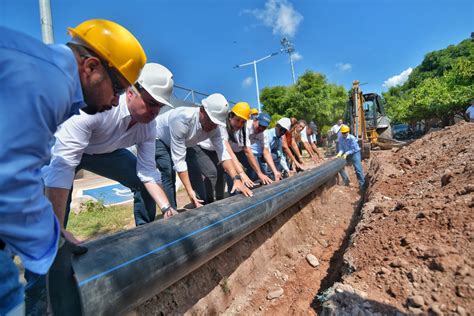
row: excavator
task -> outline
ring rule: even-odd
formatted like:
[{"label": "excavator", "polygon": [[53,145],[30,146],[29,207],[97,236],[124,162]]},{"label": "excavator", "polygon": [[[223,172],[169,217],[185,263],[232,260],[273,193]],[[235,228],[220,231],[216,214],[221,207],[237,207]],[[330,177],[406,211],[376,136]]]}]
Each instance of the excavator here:
[{"label": "excavator", "polygon": [[374,148],[387,149],[404,146],[405,143],[397,141],[392,138],[391,125],[391,120],[385,115],[384,102],[380,95],[373,93],[363,93],[360,87],[360,82],[355,80],[349,93],[349,97],[345,114],[345,121],[349,123],[352,134],[358,138],[361,151],[362,159],[370,158],[370,150]]}]

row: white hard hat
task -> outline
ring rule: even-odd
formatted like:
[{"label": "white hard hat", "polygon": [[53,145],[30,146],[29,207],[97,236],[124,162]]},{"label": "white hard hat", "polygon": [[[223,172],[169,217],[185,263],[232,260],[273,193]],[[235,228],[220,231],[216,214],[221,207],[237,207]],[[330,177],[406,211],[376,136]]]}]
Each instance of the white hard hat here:
[{"label": "white hard hat", "polygon": [[170,98],[172,93],[174,82],[173,78],[173,74],[167,68],[162,65],[155,63],[147,63],[143,68],[139,77],[137,81],[155,100],[159,102],[174,108],[170,102]]},{"label": "white hard hat", "polygon": [[201,101],[202,104],[206,112],[213,123],[223,126],[226,126],[226,119],[228,114],[229,108],[228,102],[222,94],[216,93],[210,95]]},{"label": "white hard hat", "polygon": [[291,129],[291,120],[288,118],[285,117],[280,119],[277,121],[277,125],[278,124],[282,127],[287,130],[287,131]]}]

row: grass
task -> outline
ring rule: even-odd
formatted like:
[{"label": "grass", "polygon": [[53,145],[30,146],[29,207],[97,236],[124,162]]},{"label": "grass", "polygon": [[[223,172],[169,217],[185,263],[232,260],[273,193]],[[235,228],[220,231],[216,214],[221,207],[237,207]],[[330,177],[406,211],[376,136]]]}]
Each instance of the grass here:
[{"label": "grass", "polygon": [[133,206],[129,204],[105,207],[101,201],[88,201],[81,204],[81,209],[78,215],[73,212],[70,213],[68,224],[68,230],[72,232],[77,237],[81,239],[88,239],[96,237],[100,235],[111,233],[123,230],[132,222],[133,224]]},{"label": "grass", "polygon": [[229,283],[229,281],[228,277],[224,277],[221,283],[220,284],[222,290],[226,295],[230,294],[231,290]]}]

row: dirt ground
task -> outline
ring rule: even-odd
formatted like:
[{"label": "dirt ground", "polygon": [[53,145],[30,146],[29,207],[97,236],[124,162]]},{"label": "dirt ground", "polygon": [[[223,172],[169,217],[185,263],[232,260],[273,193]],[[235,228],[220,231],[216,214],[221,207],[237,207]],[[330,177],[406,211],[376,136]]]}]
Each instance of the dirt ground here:
[{"label": "dirt ground", "polygon": [[[343,277],[342,284],[361,291],[365,307],[359,306],[363,311],[396,312],[415,314],[456,314],[465,315],[474,313],[474,278],[473,274],[474,242],[474,148],[472,141],[474,134],[474,125],[462,122],[453,126],[431,133],[396,152],[380,152],[371,162],[369,173],[370,183],[362,213],[362,217],[351,240],[351,244],[344,257],[348,273]],[[332,303],[340,301],[335,294]],[[344,295],[340,295],[343,301],[348,302]],[[379,303],[371,306],[367,301]]]},{"label": "dirt ground", "polygon": [[[474,147],[472,143],[474,128],[472,124],[462,122],[428,135],[399,150],[373,152],[371,160],[365,165],[369,185],[363,200],[358,195],[352,168],[348,169],[353,183],[350,188],[337,185],[336,180],[308,196],[249,236],[160,294],[133,311],[129,315],[185,314],[190,315],[215,314],[270,315],[320,314],[327,315],[389,315],[412,314],[449,315],[453,314],[468,315],[474,312],[473,242],[474,236]],[[317,262],[309,263],[308,255],[313,255]]]}]

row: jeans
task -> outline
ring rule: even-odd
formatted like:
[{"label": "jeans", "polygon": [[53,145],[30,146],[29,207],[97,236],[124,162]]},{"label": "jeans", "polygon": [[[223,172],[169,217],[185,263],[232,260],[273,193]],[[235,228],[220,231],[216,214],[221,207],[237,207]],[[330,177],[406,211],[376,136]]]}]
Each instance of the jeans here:
[{"label": "jeans", "polygon": [[224,198],[224,171],[222,165],[219,164],[219,160],[216,152],[203,149],[198,146],[187,149],[186,161],[188,166],[188,172],[192,186],[200,199],[204,200],[204,204],[208,204],[214,202],[214,200],[220,200]]},{"label": "jeans", "polygon": [[37,316],[45,315],[47,312],[47,304],[48,306],[47,298],[46,279],[46,275],[40,275],[25,269],[24,276],[27,281],[27,284],[25,288],[25,301],[26,315]]},{"label": "jeans", "polygon": [[9,312],[14,312],[12,311],[24,304],[24,289],[19,280],[19,272],[11,257],[4,251],[0,249],[0,315],[4,315]]},{"label": "jeans", "polygon": [[176,173],[174,169],[174,164],[172,160],[170,148],[161,140],[156,140],[155,160],[157,167],[161,173],[161,177],[163,188],[167,196],[170,203],[173,208],[177,209],[176,192]]},{"label": "jeans", "polygon": [[[357,152],[347,156],[347,161],[348,165],[353,165],[355,170],[356,175],[359,183],[359,188],[361,189],[364,187],[365,183],[365,175],[364,177],[361,161],[361,155],[360,151]],[[349,183],[349,178],[345,169],[340,170],[340,174],[343,179],[344,183]]]},{"label": "jeans", "polygon": [[[137,158],[127,149],[119,149],[113,152],[104,154],[97,154],[93,155],[83,154],[82,159],[75,172],[84,169],[90,171],[98,175],[114,180],[131,189],[134,194],[134,215],[136,227],[154,221],[156,213],[156,204],[154,200],[150,195],[143,184],[138,177],[136,173]],[[70,204],[72,197],[72,188],[71,188],[66,209],[64,225],[66,227],[70,209]]]}]

